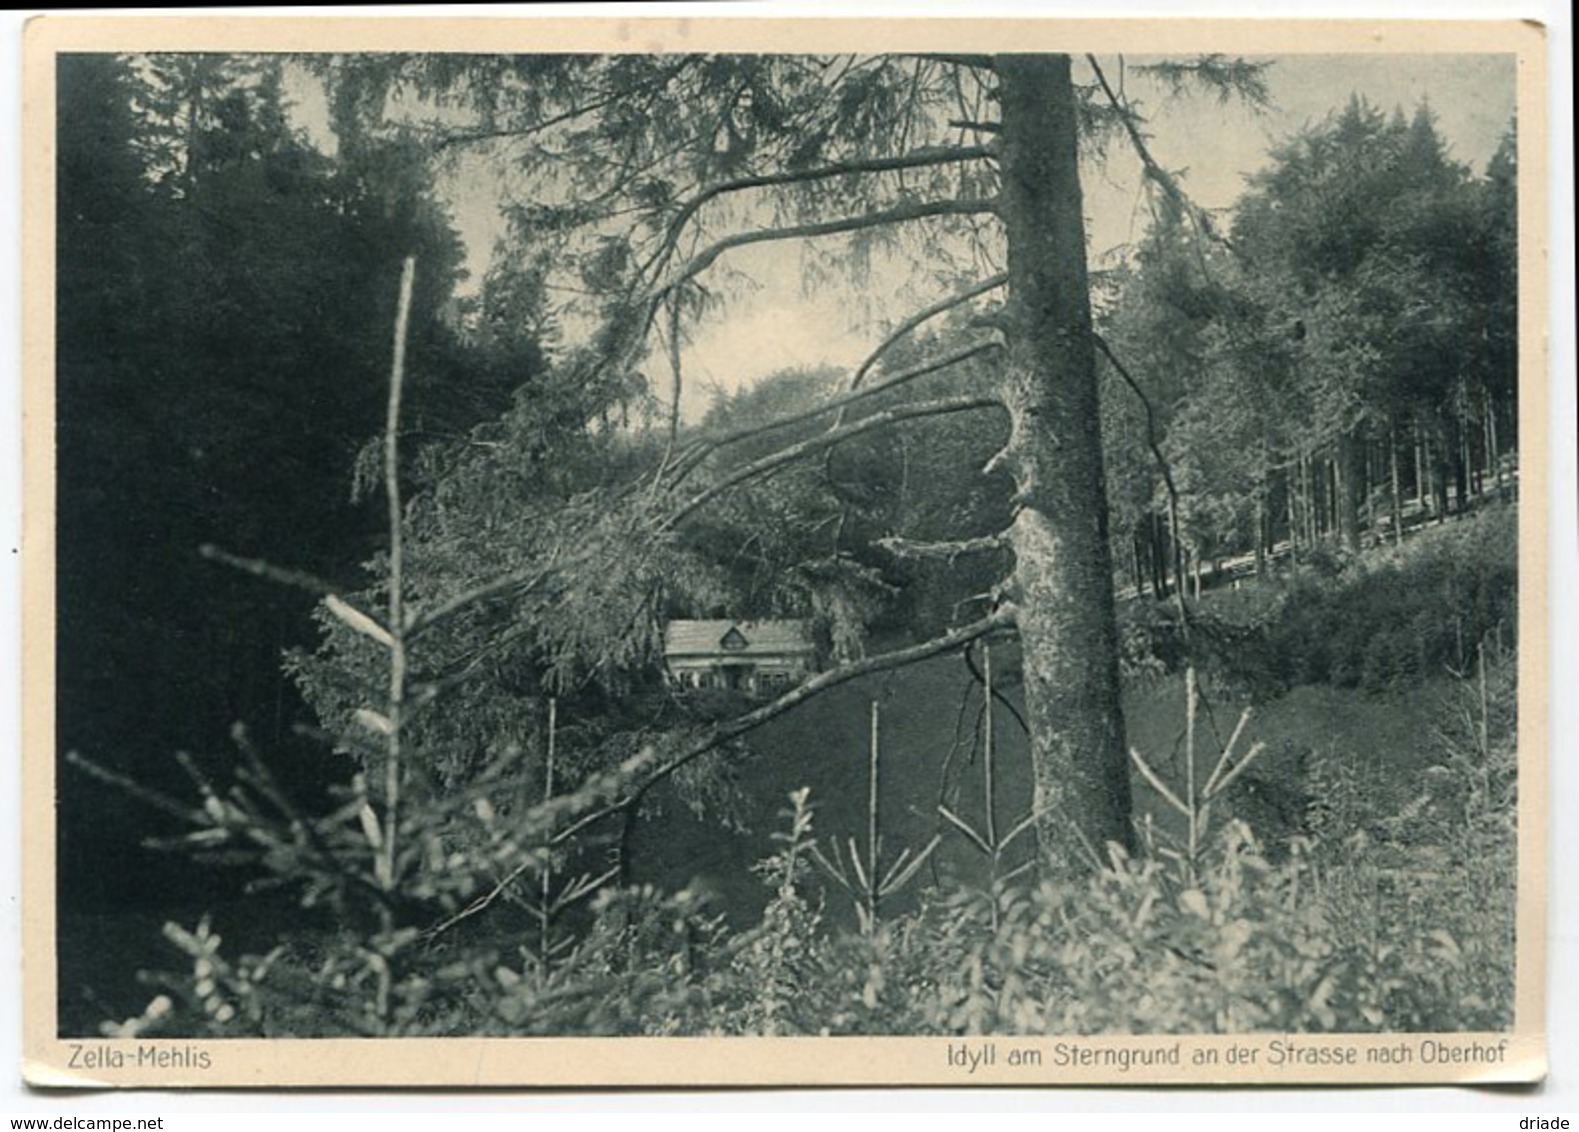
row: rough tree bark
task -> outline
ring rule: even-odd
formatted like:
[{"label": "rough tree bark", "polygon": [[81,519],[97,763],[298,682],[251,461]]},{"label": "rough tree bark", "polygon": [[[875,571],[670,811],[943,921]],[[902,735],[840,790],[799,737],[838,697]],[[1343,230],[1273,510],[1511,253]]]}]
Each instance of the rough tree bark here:
[{"label": "rough tree bark", "polygon": [[1005,56],[994,59],[1001,84],[1001,215],[1006,229],[1010,293],[1004,314],[1009,356],[1001,393],[1010,413],[1011,435],[1001,459],[1015,479],[1017,512],[1009,534],[1016,558],[1012,589],[1023,650],[1026,705],[1031,724],[1037,822],[1044,870],[1053,877],[1084,871],[1108,841],[1131,847],[1130,788],[1119,687],[1115,617],[1081,192],[1078,168],[1076,103],[1068,56]]}]

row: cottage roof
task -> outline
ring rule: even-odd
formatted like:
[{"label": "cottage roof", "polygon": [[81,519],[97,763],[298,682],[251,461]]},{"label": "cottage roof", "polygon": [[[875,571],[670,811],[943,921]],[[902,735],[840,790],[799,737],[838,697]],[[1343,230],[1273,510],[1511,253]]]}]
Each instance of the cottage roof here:
[{"label": "cottage roof", "polygon": [[[665,655],[669,657],[694,656],[811,654],[814,649],[806,623],[798,620],[732,621],[728,620],[676,620],[668,623],[665,634]],[[734,641],[730,647],[723,643],[732,631],[744,639],[744,645]]]}]

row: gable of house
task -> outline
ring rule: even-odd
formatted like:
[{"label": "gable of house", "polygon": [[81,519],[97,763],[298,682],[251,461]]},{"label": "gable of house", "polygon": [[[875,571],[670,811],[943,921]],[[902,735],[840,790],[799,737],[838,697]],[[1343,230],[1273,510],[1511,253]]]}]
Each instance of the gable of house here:
[{"label": "gable of house", "polygon": [[721,620],[674,620],[665,629],[665,656],[669,661],[715,657],[802,657],[809,663],[815,651],[807,623],[795,620],[738,621]]}]

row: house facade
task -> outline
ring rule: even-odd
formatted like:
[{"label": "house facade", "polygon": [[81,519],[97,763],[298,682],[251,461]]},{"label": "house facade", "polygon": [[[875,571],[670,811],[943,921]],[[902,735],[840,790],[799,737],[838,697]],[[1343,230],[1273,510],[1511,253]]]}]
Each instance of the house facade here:
[{"label": "house facade", "polygon": [[815,649],[807,622],[795,620],[745,621],[717,620],[678,620],[668,623],[665,633],[665,661],[668,678],[676,687],[688,689],[728,689],[755,695],[776,694],[800,682],[815,669]]}]

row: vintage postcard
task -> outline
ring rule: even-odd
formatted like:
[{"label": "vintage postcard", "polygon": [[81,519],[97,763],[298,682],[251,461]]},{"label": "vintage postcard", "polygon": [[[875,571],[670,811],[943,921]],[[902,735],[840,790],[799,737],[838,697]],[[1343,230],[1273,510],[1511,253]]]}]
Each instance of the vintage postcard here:
[{"label": "vintage postcard", "polygon": [[1544,1076],[1547,390],[1545,36],[1527,23],[738,19],[45,19],[26,35],[25,1079],[41,1087],[1241,1084],[1530,1082]]}]

